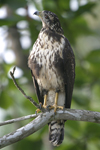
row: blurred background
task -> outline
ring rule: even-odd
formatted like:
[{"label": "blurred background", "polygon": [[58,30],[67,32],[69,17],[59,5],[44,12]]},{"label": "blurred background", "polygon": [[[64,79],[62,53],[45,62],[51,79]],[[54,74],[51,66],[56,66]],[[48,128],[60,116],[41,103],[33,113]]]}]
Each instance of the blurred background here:
[{"label": "blurred background", "polygon": [[[22,88],[26,93],[26,94],[31,96],[37,101],[32,80],[30,71],[28,67],[27,62],[28,56],[33,44],[37,38],[42,25],[38,17],[32,15],[37,10],[48,10],[53,12],[57,14],[60,20],[62,27],[64,31],[64,35],[68,38],[74,51],[76,62],[76,74],[75,83],[72,102],[71,109],[84,109],[94,111],[100,111],[100,1],[98,0],[25,0],[0,0],[0,121],[2,121],[35,113],[36,108],[26,99],[22,95],[15,86],[9,74],[13,67],[13,66],[17,66],[15,73],[16,80]],[[52,147],[48,140],[48,127],[47,125],[37,132],[30,136],[16,143],[6,147],[2,150],[29,150],[33,149],[38,150],[78,150],[100,150],[100,124],[75,121],[67,121],[65,125],[65,134],[64,141],[61,146],[56,148]],[[12,132],[30,122],[32,120],[24,121],[0,127],[0,137],[11,132]]]}]

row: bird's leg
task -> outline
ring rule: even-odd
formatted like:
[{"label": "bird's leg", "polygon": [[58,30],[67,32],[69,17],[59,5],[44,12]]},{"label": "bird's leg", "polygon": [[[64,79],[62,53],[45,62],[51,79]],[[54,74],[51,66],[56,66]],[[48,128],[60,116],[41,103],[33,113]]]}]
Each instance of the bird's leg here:
[{"label": "bird's leg", "polygon": [[62,109],[62,111],[64,107],[62,106],[58,106],[58,99],[59,91],[56,91],[55,96],[55,98],[54,105],[50,106],[49,109],[55,108],[54,109],[54,113],[56,113],[57,108]]},{"label": "bird's leg", "polygon": [[58,106],[58,97],[59,93],[57,92],[56,91],[55,98],[55,102],[53,106],[54,108],[54,113],[56,113],[57,108],[62,109],[63,109],[63,106]]},{"label": "bird's leg", "polygon": [[40,110],[41,112],[42,107],[46,109],[47,107],[47,92],[45,90],[44,97],[44,101],[43,106],[41,102],[39,103],[40,107],[40,109],[37,109],[36,112],[37,114]]},{"label": "bird's leg", "polygon": [[42,107],[45,108],[47,107],[47,94],[45,94],[44,97],[44,103]]}]

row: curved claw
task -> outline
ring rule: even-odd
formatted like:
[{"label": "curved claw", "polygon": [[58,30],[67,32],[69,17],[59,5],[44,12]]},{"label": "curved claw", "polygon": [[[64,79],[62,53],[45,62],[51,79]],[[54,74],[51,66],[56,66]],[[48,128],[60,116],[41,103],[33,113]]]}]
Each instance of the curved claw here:
[{"label": "curved claw", "polygon": [[41,102],[39,103],[40,109],[41,111],[42,108],[42,103]]},{"label": "curved claw", "polygon": [[54,114],[56,114],[57,109],[61,109],[64,110],[64,107],[63,106],[59,106],[55,104],[51,106],[52,105],[49,105],[47,106],[47,110],[51,111],[49,110],[52,109],[54,108]]},{"label": "curved claw", "polygon": [[37,109],[35,112],[36,116],[37,114]]},{"label": "curved claw", "polygon": [[36,109],[35,113],[37,116],[37,113],[41,111],[40,109]]},{"label": "curved claw", "polygon": [[42,103],[40,101],[39,105],[40,109],[36,109],[35,114],[38,115],[36,114],[42,110]]},{"label": "curved claw", "polygon": [[46,107],[49,112],[51,108],[51,105],[49,105]]}]

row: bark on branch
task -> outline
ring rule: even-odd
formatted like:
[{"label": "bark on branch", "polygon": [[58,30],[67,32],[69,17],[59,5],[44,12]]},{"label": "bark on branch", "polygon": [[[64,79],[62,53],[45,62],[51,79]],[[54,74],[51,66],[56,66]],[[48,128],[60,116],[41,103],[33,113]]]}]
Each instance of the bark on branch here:
[{"label": "bark on branch", "polygon": [[39,115],[40,115],[40,113],[38,114],[34,114],[25,116],[18,118],[11,119],[3,122],[0,122],[0,126],[2,126],[13,123],[25,120],[33,118],[35,118]]},{"label": "bark on branch", "polygon": [[42,114],[41,114],[36,118],[28,124],[18,129],[14,132],[3,136],[3,137],[0,138],[0,148],[2,148],[6,146],[14,143],[19,141],[24,138],[30,135],[40,129],[44,126],[51,121],[55,119],[74,120],[79,121],[85,121],[89,122],[100,123],[100,112],[94,112],[86,110],[82,110],[68,109],[63,110],[65,111],[59,110],[57,112],[55,116],[54,114],[54,110],[49,111],[51,112],[46,112]]}]

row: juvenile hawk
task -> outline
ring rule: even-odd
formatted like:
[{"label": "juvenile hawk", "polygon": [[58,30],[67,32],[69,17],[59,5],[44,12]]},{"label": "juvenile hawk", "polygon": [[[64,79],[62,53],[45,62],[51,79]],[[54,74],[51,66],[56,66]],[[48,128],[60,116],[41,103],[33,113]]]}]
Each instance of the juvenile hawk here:
[{"label": "juvenile hawk", "polygon": [[[35,43],[29,56],[28,61],[28,65],[32,72],[32,77],[34,82],[34,86],[35,86],[38,99],[42,104],[42,107],[47,108],[45,107],[50,106],[50,108],[54,108],[55,113],[57,108],[63,109],[64,108],[70,108],[75,76],[75,60],[74,56],[73,51],[68,40],[64,35],[58,17],[53,13],[49,11],[41,11],[43,12],[36,11],[34,14],[40,17],[43,26]],[[61,144],[63,140],[64,136],[64,124],[65,120],[55,120],[49,123],[49,139],[53,146],[57,146]]]}]

